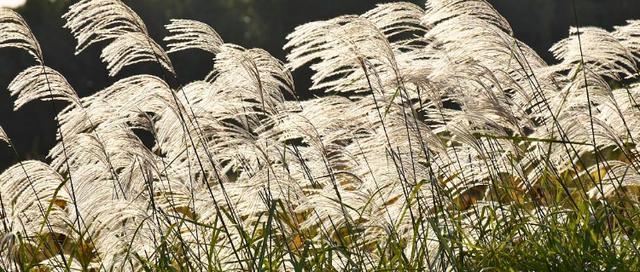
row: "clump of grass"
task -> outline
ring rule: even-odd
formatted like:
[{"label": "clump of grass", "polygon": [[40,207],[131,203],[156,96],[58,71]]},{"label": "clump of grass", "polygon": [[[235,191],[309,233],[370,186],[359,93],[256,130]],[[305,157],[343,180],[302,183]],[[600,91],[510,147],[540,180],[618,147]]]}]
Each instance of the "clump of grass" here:
[{"label": "clump of grass", "polygon": [[[58,141],[45,162],[23,161],[0,174],[1,236],[0,264],[4,270],[67,271],[218,271],[239,270],[328,271],[499,271],[638,270],[638,187],[640,176],[635,140],[640,133],[637,83],[640,24],[635,20],[610,32],[594,27],[572,28],[570,36],[550,48],[559,61],[549,66],[530,47],[515,38],[508,22],[483,0],[456,1],[429,0],[424,8],[408,3],[382,4],[363,14],[344,16],[299,26],[288,36],[286,64],[263,50],[225,43],[211,26],[184,18],[168,23],[167,51],[148,36],[145,23],[120,0],[82,0],[70,7],[66,25],[78,41],[77,53],[103,43],[102,57],[112,77],[132,65],[159,64],[167,73],[126,77],[92,95],[80,98],[64,76],[45,64],[41,48],[26,22],[12,10],[0,9],[0,47],[17,47],[31,54],[37,63],[17,76],[9,87],[17,109],[33,100],[61,100],[70,103],[61,110],[52,101],[50,109],[57,113]],[[194,48],[214,55],[214,69],[202,80],[178,87],[167,83],[175,75],[169,54]],[[307,65],[314,71],[312,88],[327,92],[326,96],[298,101],[291,71]],[[141,132],[151,136],[151,145],[140,140]],[[0,140],[12,143],[0,129]]]}]

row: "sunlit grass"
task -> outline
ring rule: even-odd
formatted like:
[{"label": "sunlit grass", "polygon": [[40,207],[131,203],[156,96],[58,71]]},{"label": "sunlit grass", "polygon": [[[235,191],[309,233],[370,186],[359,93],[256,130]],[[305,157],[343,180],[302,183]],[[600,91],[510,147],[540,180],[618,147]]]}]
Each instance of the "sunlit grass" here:
[{"label": "sunlit grass", "polygon": [[[610,32],[596,28],[577,28],[551,49],[559,63],[550,65],[514,36],[508,22],[485,1],[428,1],[425,9],[408,3],[383,4],[359,16],[347,16],[301,25],[288,36],[286,64],[265,51],[226,43],[210,26],[191,20],[173,20],[167,27],[166,50],[148,35],[144,22],[120,0],[84,0],[72,5],[63,19],[78,42],[77,54],[92,46],[103,46],[101,57],[112,77],[134,65],[159,64],[164,74],[128,76],[88,97],[79,97],[63,75],[46,65],[42,49],[21,16],[10,10],[0,10],[0,47],[17,47],[31,54],[36,63],[17,76],[8,87],[17,109],[34,100],[66,101],[65,109],[52,102],[49,109],[57,114],[58,141],[45,162],[23,160],[0,174],[1,232],[0,267],[8,271],[543,271],[639,271],[637,240],[640,165],[635,140],[640,133],[640,87],[637,83],[640,23],[635,20]],[[176,75],[169,53],[197,49],[213,54],[213,69],[204,79],[180,87],[169,84]],[[313,71],[312,87],[327,94],[303,101],[297,99],[291,71],[309,65]],[[11,138],[0,130],[0,140],[12,146]]]}]

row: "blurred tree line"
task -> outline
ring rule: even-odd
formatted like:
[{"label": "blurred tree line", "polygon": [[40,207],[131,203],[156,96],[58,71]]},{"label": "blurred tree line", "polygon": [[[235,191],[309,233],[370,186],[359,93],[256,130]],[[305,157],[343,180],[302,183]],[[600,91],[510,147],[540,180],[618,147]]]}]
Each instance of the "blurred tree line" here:
[{"label": "blurred tree line", "polygon": [[[284,59],[285,53],[282,49],[286,35],[298,25],[315,20],[322,20],[345,14],[359,14],[373,7],[376,3],[389,2],[376,0],[123,0],[145,20],[152,37],[161,44],[165,34],[164,26],[172,18],[195,19],[209,24],[217,30],[225,41],[238,44],[248,48],[257,47],[263,48],[279,59]],[[46,64],[62,73],[82,97],[97,91],[126,76],[138,73],[150,73],[158,75],[164,72],[155,65],[137,65],[125,70],[115,78],[108,78],[105,66],[99,59],[101,46],[93,46],[78,56],[74,55],[75,41],[69,32],[63,28],[64,22],[60,17],[74,0],[28,0],[25,6],[18,9],[29,24],[43,48]],[[28,104],[17,112],[12,112],[14,98],[9,97],[6,87],[16,74],[34,64],[29,56],[17,50],[3,49],[0,53],[0,88],[5,91],[0,91],[0,124],[13,140],[21,159],[42,159],[54,144],[56,127],[53,109],[48,103],[37,102]],[[497,10],[510,21],[517,37],[531,46],[549,62],[555,61],[546,50],[555,42],[567,36],[569,25],[575,25],[572,0],[490,0]],[[607,28],[624,23],[628,19],[640,18],[640,0],[576,0],[579,25],[593,25]],[[171,55],[178,77],[174,86],[203,78],[212,66],[212,56],[201,52],[190,51]],[[303,97],[316,95],[308,91],[310,71],[304,69],[294,73],[297,93]],[[3,145],[0,149],[0,171],[13,163],[18,159]],[[424,5],[425,0],[412,0],[415,4]]]}]

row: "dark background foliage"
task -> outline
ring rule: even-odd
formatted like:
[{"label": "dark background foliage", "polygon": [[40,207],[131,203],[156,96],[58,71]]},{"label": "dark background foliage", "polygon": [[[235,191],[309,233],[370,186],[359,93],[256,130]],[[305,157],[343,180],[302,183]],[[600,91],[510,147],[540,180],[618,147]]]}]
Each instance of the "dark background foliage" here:
[{"label": "dark background foliage", "polygon": [[[277,58],[284,59],[285,53],[282,49],[286,36],[296,26],[310,21],[327,19],[344,14],[359,14],[385,1],[369,0],[124,0],[144,19],[152,36],[160,43],[166,33],[163,26],[172,18],[194,19],[208,23],[218,31],[225,41],[238,44],[248,48],[255,47],[264,48]],[[77,56],[74,55],[75,40],[63,26],[64,22],[60,17],[72,2],[67,0],[28,0],[25,6],[18,9],[30,25],[44,51],[46,64],[62,73],[81,96],[86,96],[107,86],[125,76],[138,73],[152,73],[158,75],[164,73],[154,64],[142,64],[126,69],[115,78],[109,78],[104,64],[100,63],[99,57],[101,46],[94,46]],[[49,103],[33,102],[16,112],[12,111],[14,98],[9,97],[6,87],[16,74],[35,63],[27,55],[17,50],[3,49],[0,54],[0,124],[12,139],[21,159],[44,159],[48,150],[54,145],[56,127],[54,110]],[[517,37],[533,47],[550,64],[555,61],[547,49],[555,42],[567,36],[569,27],[576,24],[572,0],[490,0],[497,10],[511,23]],[[629,19],[640,19],[640,0],[574,0],[579,24],[598,26],[609,29],[613,26],[622,24]],[[175,86],[202,78],[212,67],[212,55],[191,51],[171,55],[178,77],[170,83]],[[317,95],[308,91],[310,71],[303,69],[294,73],[297,92],[302,98]],[[0,171],[18,160],[4,144],[0,149]],[[419,5],[424,5],[425,0],[412,0]]]}]

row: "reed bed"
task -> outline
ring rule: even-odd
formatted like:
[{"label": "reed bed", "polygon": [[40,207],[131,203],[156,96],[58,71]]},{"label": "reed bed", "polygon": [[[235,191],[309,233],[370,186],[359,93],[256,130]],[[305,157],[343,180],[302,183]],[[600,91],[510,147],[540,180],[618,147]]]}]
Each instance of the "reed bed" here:
[{"label": "reed bed", "polygon": [[[57,117],[57,142],[44,161],[21,161],[0,174],[0,267],[7,271],[566,271],[639,271],[638,249],[640,161],[635,140],[640,137],[640,86],[638,82],[640,57],[640,21],[631,21],[610,31],[595,27],[576,27],[550,49],[558,61],[548,65],[536,52],[515,37],[509,23],[485,0],[428,0],[423,7],[401,2],[382,4],[361,15],[348,15],[301,25],[291,32],[284,46],[288,53],[284,62],[264,51],[227,43],[208,24],[180,18],[166,24],[168,35],[161,44],[151,38],[142,19],[120,0],[80,0],[62,17],[77,41],[76,54],[90,47],[102,47],[101,58],[113,78],[132,65],[159,65],[165,72],[157,75],[143,74],[122,78],[109,87],[80,98],[61,73],[47,66],[37,39],[17,12],[0,9],[0,47],[16,47],[33,56],[34,65],[16,76],[7,89],[15,99],[15,111],[33,100],[48,100]],[[175,87],[171,53],[202,49],[213,57],[213,68],[204,79]],[[322,91],[324,96],[299,100],[291,71],[309,66],[313,72],[311,89]],[[0,140],[11,146],[10,137],[0,129]]]}]

